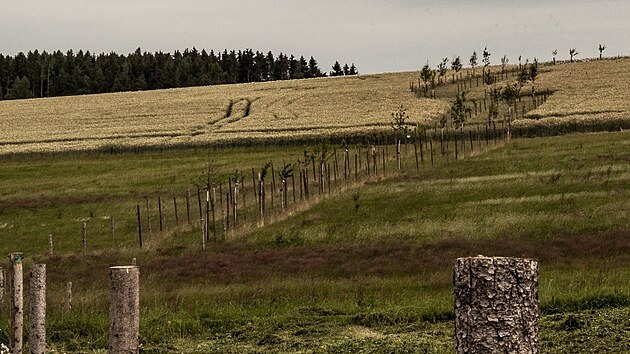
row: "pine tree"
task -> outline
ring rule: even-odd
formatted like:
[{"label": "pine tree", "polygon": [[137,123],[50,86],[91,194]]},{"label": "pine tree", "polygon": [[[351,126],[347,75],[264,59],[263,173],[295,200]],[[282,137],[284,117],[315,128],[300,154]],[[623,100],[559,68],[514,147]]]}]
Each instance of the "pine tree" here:
[{"label": "pine tree", "polygon": [[310,76],[309,67],[308,68],[308,63],[304,57],[305,56],[301,56],[299,60],[299,65],[301,69],[302,73],[302,77],[307,78],[311,77]]},{"label": "pine tree", "polygon": [[308,66],[309,68],[309,75],[314,78],[317,77],[322,77],[326,75],[320,71],[322,70],[319,69],[317,61],[311,56],[309,60]]},{"label": "pine tree", "polygon": [[7,98],[14,99],[19,99],[32,98],[33,94],[30,87],[30,81],[25,75],[16,79],[15,80],[11,89],[7,95]]},{"label": "pine tree", "polygon": [[475,70],[476,65],[477,67],[478,61],[477,63],[478,57],[476,51],[473,51],[473,52],[469,60],[469,63],[472,69],[474,76]]},{"label": "pine tree", "polygon": [[332,67],[333,71],[330,72],[330,76],[342,76],[343,74],[343,70],[341,66],[337,60],[334,65]]},{"label": "pine tree", "polygon": [[349,75],[349,71],[350,71],[349,67],[347,63],[345,63],[343,67],[343,75]]},{"label": "pine tree", "polygon": [[349,74],[350,75],[358,75],[358,72],[356,68],[354,63],[352,63],[350,67]]}]

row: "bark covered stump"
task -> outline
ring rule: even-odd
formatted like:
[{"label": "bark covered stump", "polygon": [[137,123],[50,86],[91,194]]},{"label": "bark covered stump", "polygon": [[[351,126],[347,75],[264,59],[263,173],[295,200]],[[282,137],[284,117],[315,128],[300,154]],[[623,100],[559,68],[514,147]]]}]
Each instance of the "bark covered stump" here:
[{"label": "bark covered stump", "polygon": [[139,270],[137,266],[115,266],[110,268],[110,295],[109,318],[109,353],[139,353]]},{"label": "bark covered stump", "polygon": [[30,277],[30,292],[29,321],[30,325],[29,334],[29,352],[35,354],[44,354],[46,351],[46,264],[34,264],[31,270]]},{"label": "bark covered stump", "polygon": [[457,258],[454,265],[455,326],[456,338],[456,353],[538,353],[538,317],[538,265],[535,260],[503,257],[479,257]]},{"label": "bark covered stump", "polygon": [[22,264],[24,257],[23,253],[17,252],[9,254],[10,266],[10,276],[11,302],[10,311],[11,315],[10,320],[10,345],[11,353],[22,353],[23,349],[23,268],[23,264]]}]

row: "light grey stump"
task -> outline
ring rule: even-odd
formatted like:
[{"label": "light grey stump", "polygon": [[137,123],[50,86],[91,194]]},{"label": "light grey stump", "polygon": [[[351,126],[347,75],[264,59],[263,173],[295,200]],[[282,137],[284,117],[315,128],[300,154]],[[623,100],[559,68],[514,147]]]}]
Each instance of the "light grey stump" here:
[{"label": "light grey stump", "polygon": [[109,319],[109,353],[139,353],[139,270],[137,266],[115,266],[110,268],[110,296]]},{"label": "light grey stump", "polygon": [[11,314],[10,321],[10,335],[11,353],[22,353],[23,347],[23,271],[22,262],[24,257],[22,253],[17,252],[9,254],[9,259],[11,264],[10,271],[11,305],[10,310]]},{"label": "light grey stump", "polygon": [[30,277],[30,308],[29,317],[30,326],[29,335],[29,346],[31,354],[43,354],[46,350],[46,264],[34,264],[31,270]]},{"label": "light grey stump", "polygon": [[456,344],[456,353],[538,353],[539,314],[538,309],[538,265],[535,260],[514,258],[477,256],[479,257],[459,258],[455,261],[454,270],[455,320]]}]

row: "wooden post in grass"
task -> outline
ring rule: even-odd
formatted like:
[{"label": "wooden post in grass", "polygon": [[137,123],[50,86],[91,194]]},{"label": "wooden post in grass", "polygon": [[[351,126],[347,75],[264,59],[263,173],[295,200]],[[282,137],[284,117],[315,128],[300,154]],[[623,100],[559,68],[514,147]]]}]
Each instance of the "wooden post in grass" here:
[{"label": "wooden post in grass", "polygon": [[142,232],[141,219],[140,206],[141,205],[137,204],[137,220],[138,238],[139,245],[142,249],[143,244],[142,239]]},{"label": "wooden post in grass", "polygon": [[377,151],[375,146],[373,144],[372,149],[373,168],[374,177],[378,175],[378,156]]},{"label": "wooden post in grass", "polygon": [[263,181],[261,173],[258,173],[258,181],[259,185],[258,192],[258,201],[260,218],[264,221],[264,181]]},{"label": "wooden post in grass", "polygon": [[254,200],[257,200],[258,198],[258,194],[256,186],[256,176],[254,168],[252,166],[252,176]]},{"label": "wooden post in grass", "polygon": [[354,168],[355,176],[355,181],[358,180],[358,155],[355,151],[355,170]]},{"label": "wooden post in grass", "polygon": [[[217,240],[216,227],[216,187],[212,186],[212,194],[210,197],[210,206],[212,217],[213,240],[215,241]],[[208,231],[206,234],[206,238],[208,242],[209,240],[209,234],[208,236],[209,229],[210,228],[206,227]],[[206,215],[206,223],[210,222],[209,215]]]},{"label": "wooden post in grass", "polygon": [[291,175],[292,186],[293,202],[294,204],[296,201],[296,196],[295,185],[294,174]]},{"label": "wooden post in grass", "polygon": [[82,241],[83,251],[85,254],[87,247],[87,235],[86,224],[84,221],[82,224]]},{"label": "wooden post in grass", "polygon": [[235,179],[233,193],[232,197],[233,217],[233,225],[235,228],[238,222],[238,206],[239,186],[239,181],[237,176]]},{"label": "wooden post in grass", "polygon": [[30,272],[29,313],[29,347],[30,353],[35,353],[42,354],[46,352],[46,264],[34,264]]},{"label": "wooden post in grass", "polygon": [[176,226],[179,226],[179,221],[178,212],[176,196],[174,192],[173,193],[173,200],[174,210],[175,222]]},{"label": "wooden post in grass", "polygon": [[456,353],[538,353],[538,305],[538,265],[535,260],[514,258],[477,256],[455,259],[454,266],[455,326],[456,338]]},{"label": "wooden post in grass", "polygon": [[190,225],[191,220],[190,213],[190,209],[191,209],[190,205],[191,193],[190,189],[187,189],[186,194],[186,202],[187,220],[187,224]]},{"label": "wooden post in grass", "polygon": [[140,319],[139,310],[140,306],[139,299],[139,270],[137,266],[114,266],[109,268],[110,278],[109,330],[109,353],[139,353],[139,325]]},{"label": "wooden post in grass", "polygon": [[384,148],[382,148],[382,172],[385,177],[386,174],[386,149]]},{"label": "wooden post in grass", "polygon": [[334,177],[335,185],[337,182],[337,177],[339,168],[338,164],[338,160],[337,153],[336,149],[334,149]]},{"label": "wooden post in grass", "polygon": [[417,172],[419,172],[419,163],[417,147],[416,142],[413,143],[414,149],[415,160],[416,164]]},{"label": "wooden post in grass", "polygon": [[206,251],[206,235],[207,231],[206,228],[207,226],[204,220],[204,218],[200,218],[200,228],[201,244],[202,250]]},{"label": "wooden post in grass", "polygon": [[162,197],[158,196],[158,209],[159,213],[158,218],[159,216],[159,229],[161,233],[163,230],[163,218],[162,207],[161,198]]},{"label": "wooden post in grass", "polygon": [[299,192],[300,200],[303,200],[303,169],[300,169],[299,174]]},{"label": "wooden post in grass", "polygon": [[401,145],[400,147],[401,142],[398,138],[396,141],[396,148],[397,164],[397,168],[400,172],[401,168]]},{"label": "wooden post in grass", "polygon": [[73,297],[72,294],[73,289],[73,285],[72,281],[68,281],[66,284],[66,307],[69,312],[72,308]]},{"label": "wooden post in grass", "polygon": [[10,331],[9,336],[11,353],[22,353],[23,347],[23,266],[22,262],[24,257],[23,253],[19,252],[14,252],[9,255],[10,267],[10,273],[9,277],[11,297],[10,312]]},{"label": "wooden post in grass", "polygon": [[226,202],[224,215],[224,219],[223,226],[224,224],[223,235],[223,240],[227,240],[227,233],[230,226],[230,208],[229,204],[230,200],[230,193],[228,190],[226,193]]},{"label": "wooden post in grass", "polygon": [[51,257],[54,255],[53,244],[53,237],[52,233],[49,233],[48,238],[48,256]]}]

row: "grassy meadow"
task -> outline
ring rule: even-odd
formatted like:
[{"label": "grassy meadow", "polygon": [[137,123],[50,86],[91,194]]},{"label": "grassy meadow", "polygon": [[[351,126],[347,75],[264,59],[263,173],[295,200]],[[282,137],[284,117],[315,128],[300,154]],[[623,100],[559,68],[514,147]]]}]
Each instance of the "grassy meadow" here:
[{"label": "grassy meadow", "polygon": [[[0,102],[0,254],[24,251],[26,273],[34,262],[48,264],[48,342],[51,350],[64,353],[107,352],[108,266],[138,263],[141,276],[141,345],[145,353],[450,353],[454,351],[452,265],[455,258],[475,255],[529,257],[540,261],[541,353],[630,352],[630,217],[630,131],[621,131],[493,141],[482,136],[488,114],[480,108],[487,90],[464,72],[461,81],[436,87],[434,100],[410,91],[410,82],[417,82],[418,73],[397,73],[294,81]],[[522,97],[527,113],[517,124],[540,124],[557,119],[627,119],[627,84],[620,78],[630,65],[627,59],[542,66],[536,89],[554,91],[545,103]],[[330,154],[325,161],[337,171],[320,192],[311,155],[318,155],[330,136],[391,130],[392,115],[403,104],[411,123],[433,128],[423,146],[413,139],[402,145],[402,170],[397,172],[394,147],[370,142],[327,146],[341,157],[348,148],[348,176]],[[217,211],[216,236],[201,250],[199,219],[207,183],[216,187],[217,199],[227,199],[227,177],[240,177],[238,225],[222,234],[221,212]],[[470,118],[471,141],[441,141],[437,126],[462,86],[479,105],[479,112]],[[297,163],[310,177],[310,197],[301,197],[290,181],[287,210],[281,210],[278,173],[286,163]],[[267,210],[264,219],[258,216],[253,178],[269,160],[276,169],[267,175]],[[137,244],[136,206],[140,206],[144,246]],[[7,320],[0,323],[0,343],[8,342]],[[186,219],[185,194],[190,190],[191,222]],[[73,282],[72,308],[67,306],[66,285]],[[158,196],[162,202],[164,230],[159,231]],[[377,176],[367,171],[366,161],[377,161]],[[593,102],[591,91],[609,90],[607,95]],[[87,248],[82,250],[82,225],[87,225]],[[48,234],[54,238],[54,254],[48,254]],[[215,142],[242,142],[222,149]],[[248,144],[257,139],[269,139],[265,146]],[[5,300],[0,316],[7,319],[9,310]],[[434,164],[429,157],[429,142],[434,148]],[[579,130],[573,120],[566,132]],[[414,152],[420,148],[421,159],[416,163]],[[516,79],[511,73],[499,85]]]},{"label": "grassy meadow", "polygon": [[[1,221],[4,253],[20,248],[27,253],[26,270],[33,261],[48,264],[49,340],[53,349],[64,352],[103,351],[107,342],[107,267],[136,259],[141,270],[141,339],[145,352],[372,352],[444,353],[453,351],[452,259],[475,254],[532,257],[540,260],[541,352],[620,352],[627,351],[629,334],[625,320],[630,316],[629,228],[628,211],[630,169],[628,132],[517,140],[458,161],[444,160],[432,167],[427,163],[417,172],[413,163],[405,162],[403,174],[391,172],[388,178],[374,177],[361,180],[348,189],[334,190],[329,197],[317,199],[264,227],[245,227],[201,252],[198,231],[183,226],[148,235],[143,250],[136,242],[132,207],[150,193],[184,189],[199,177],[210,161],[219,174],[248,163],[301,153],[300,149],[181,150],[161,152],[74,155],[52,158],[17,157],[1,161],[5,175]],[[80,220],[88,220],[89,233],[87,255],[81,253]],[[121,224],[113,241],[108,231],[106,217],[116,212]],[[65,283],[74,283],[73,309],[65,308]],[[55,256],[46,256],[47,232],[56,234]]]}]

